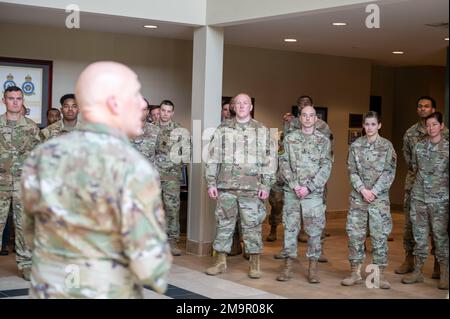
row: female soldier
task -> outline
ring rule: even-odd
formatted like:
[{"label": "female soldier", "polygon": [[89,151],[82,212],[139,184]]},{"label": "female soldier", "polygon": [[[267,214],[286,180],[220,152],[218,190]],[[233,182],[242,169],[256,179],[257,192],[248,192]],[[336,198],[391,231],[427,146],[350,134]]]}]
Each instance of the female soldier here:
[{"label": "female soldier", "polygon": [[422,268],[428,256],[428,238],[431,231],[435,244],[435,254],[440,266],[441,271],[439,289],[448,290],[449,281],[448,276],[448,257],[449,251],[448,222],[449,176],[448,172],[449,158],[449,142],[443,138],[442,133],[444,126],[441,113],[435,112],[426,118],[426,125],[428,137],[416,144],[413,153],[412,162],[413,168],[416,173],[416,177],[411,194],[411,212],[410,216],[412,225],[414,238],[416,243],[414,250],[415,260],[414,272],[403,277],[402,282],[408,284],[423,282]]},{"label": "female soldier", "polygon": [[352,189],[350,196],[350,205],[346,227],[349,238],[348,242],[349,250],[349,259],[351,266],[351,275],[340,283],[345,286],[351,286],[362,283],[361,267],[365,258],[364,245],[366,238],[367,225],[369,225],[370,235],[373,251],[373,263],[379,267],[379,287],[383,289],[389,289],[390,285],[384,276],[384,271],[387,265],[387,254],[388,250],[387,239],[392,229],[392,221],[390,212],[389,191],[395,176],[396,164],[396,154],[391,142],[380,136],[378,132],[381,127],[380,118],[376,112],[371,111],[365,115],[363,125],[366,135],[359,138],[349,147],[348,166]]}]

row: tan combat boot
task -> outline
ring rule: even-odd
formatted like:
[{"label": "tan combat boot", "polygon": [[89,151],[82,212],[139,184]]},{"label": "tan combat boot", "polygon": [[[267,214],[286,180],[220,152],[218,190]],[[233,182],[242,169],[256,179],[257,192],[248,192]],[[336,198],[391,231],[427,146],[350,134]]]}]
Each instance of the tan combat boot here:
[{"label": "tan combat boot", "polygon": [[271,229],[269,234],[267,238],[266,239],[267,241],[272,242],[277,240],[277,231],[276,233],[277,226],[275,225],[271,225]]},{"label": "tan combat boot", "polygon": [[217,255],[217,259],[215,265],[211,267],[206,270],[206,274],[214,276],[219,274],[225,272],[227,268],[226,257],[227,257],[227,253],[225,253],[219,252]]},{"label": "tan combat boot", "polygon": [[285,258],[284,263],[284,265],[281,274],[275,278],[279,281],[283,281],[284,282],[289,280],[292,278],[291,273],[292,269],[292,265],[293,259],[288,257],[289,258]]},{"label": "tan combat boot", "polygon": [[444,290],[448,290],[449,288],[449,279],[448,274],[449,268],[448,262],[441,262],[440,265],[441,272],[440,275],[440,281],[438,287],[440,289]]},{"label": "tan combat boot", "polygon": [[171,254],[174,256],[180,256],[181,254],[181,250],[178,248],[177,244],[177,240],[175,239],[169,239],[169,243],[171,251]]},{"label": "tan combat boot", "polygon": [[258,279],[261,277],[260,264],[260,254],[250,254],[249,265],[249,271],[248,276],[253,279]]},{"label": "tan combat boot", "polygon": [[27,268],[24,268],[20,270],[20,274],[23,279],[27,281],[30,281],[31,269],[30,267],[25,267]]},{"label": "tan combat boot", "polygon": [[440,264],[437,260],[436,256],[434,256],[434,266],[432,275],[432,279],[440,279]]},{"label": "tan combat boot", "polygon": [[405,259],[402,265],[396,269],[395,268],[395,273],[398,274],[405,274],[410,273],[414,271],[414,267],[415,259],[413,255],[409,253],[407,253],[405,257]]},{"label": "tan combat boot", "polygon": [[416,258],[416,262],[415,267],[413,272],[406,275],[402,278],[402,283],[407,284],[409,284],[420,283],[424,281],[422,270],[423,268],[423,263],[419,263]]},{"label": "tan combat boot", "polygon": [[309,263],[308,275],[308,279],[309,283],[320,283],[320,278],[318,274],[318,262],[314,260],[310,260]]},{"label": "tan combat boot", "polygon": [[363,280],[361,274],[361,268],[362,264],[355,263],[351,263],[351,273],[350,277],[348,277],[341,281],[341,284],[344,286],[349,286],[358,285],[363,283]]},{"label": "tan combat boot", "polygon": [[390,284],[385,277],[385,268],[384,266],[380,266],[379,269],[379,288],[382,289],[389,289],[391,288]]}]

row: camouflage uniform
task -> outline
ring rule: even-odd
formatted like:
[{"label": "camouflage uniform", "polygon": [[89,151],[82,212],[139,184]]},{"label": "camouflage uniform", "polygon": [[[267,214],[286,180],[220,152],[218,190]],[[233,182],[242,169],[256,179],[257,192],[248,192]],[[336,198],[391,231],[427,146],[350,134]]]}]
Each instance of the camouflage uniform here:
[{"label": "camouflage uniform", "polygon": [[[428,134],[425,126],[420,121],[409,128],[404,135],[403,140],[403,153],[408,168],[405,180],[404,210],[405,214],[405,221],[403,239],[403,245],[406,253],[411,255],[413,254],[415,242],[413,236],[410,214],[411,208],[411,190],[415,181],[416,173],[412,167],[412,155],[414,148],[418,142],[423,140]],[[449,140],[449,132],[446,127],[442,133],[443,139]]]},{"label": "camouflage uniform", "polygon": [[132,144],[144,157],[148,159],[150,163],[154,164],[155,160],[156,146],[157,146],[159,131],[160,133],[160,128],[152,123],[145,122],[144,125],[143,134],[137,137],[130,140]]},{"label": "camouflage uniform", "polygon": [[429,139],[425,139],[417,143],[413,151],[412,157],[411,168],[416,172],[415,179],[411,192],[411,206],[410,217],[412,224],[414,239],[416,243],[414,253],[416,257],[416,261],[419,265],[423,265],[428,256],[428,238],[430,234],[430,226],[435,245],[436,258],[440,263],[444,262],[448,265],[448,253],[449,248],[448,235],[448,214],[449,208],[448,204],[449,180],[448,168],[449,162],[449,141],[443,138],[439,143],[433,144]]},{"label": "camouflage uniform", "polygon": [[[275,181],[275,168],[276,144],[269,136],[269,130],[262,124],[252,119],[246,123],[239,123],[234,119],[222,123],[215,132],[210,144],[209,155],[206,166],[205,177],[208,188],[217,187],[219,194],[215,211],[217,232],[213,247],[218,252],[229,253],[231,249],[232,239],[238,214],[240,216],[245,252],[249,254],[261,254],[263,249],[262,234],[262,224],[266,216],[264,201],[258,198],[258,191],[263,190],[269,192],[272,185]],[[249,142],[240,147],[236,141],[245,141]],[[252,155],[256,155],[254,163],[249,159]],[[271,149],[275,154],[271,156]],[[242,162],[238,159],[242,155]]]},{"label": "camouflage uniform", "polygon": [[[315,125],[315,129],[324,135],[330,140],[331,144],[331,151],[332,157],[334,152],[334,138],[331,130],[328,124],[323,120],[318,118]],[[301,130],[302,125],[299,116],[284,124],[284,135],[288,134],[296,130]],[[326,183],[323,192],[323,206],[324,212],[326,212],[327,202],[327,195],[328,189]],[[322,234],[322,238],[325,238],[325,227]],[[301,227],[299,232],[303,232],[303,227]]]},{"label": "camouflage uniform", "polygon": [[[22,116],[18,121],[8,121],[5,113],[0,118],[0,220],[0,234],[2,234],[6,223],[9,211],[12,210],[15,228],[15,239],[16,259],[19,270],[31,267],[31,253],[24,240],[22,216],[23,214],[23,207],[21,198],[20,179],[22,172],[23,163],[31,151],[40,141],[38,126],[32,120]],[[0,238],[0,248],[1,246],[1,236]]]},{"label": "camouflage uniform", "polygon": [[[365,258],[364,245],[366,239],[367,223],[369,224],[371,240],[373,249],[373,263],[385,267],[388,263],[388,250],[387,239],[392,229],[392,220],[390,212],[389,190],[395,177],[396,165],[396,154],[391,142],[384,138],[378,136],[373,143],[369,142],[367,136],[359,137],[350,147],[348,159],[347,163],[349,172],[352,189],[350,196],[350,207],[348,216],[346,229],[349,237],[348,245],[349,249],[349,259],[351,263],[362,264]],[[373,191],[377,198],[371,203],[366,202],[360,192],[364,188]]]},{"label": "camouflage uniform", "polygon": [[78,120],[74,128],[70,126],[65,126],[64,123],[63,119],[60,120],[52,124],[41,130],[40,135],[41,133],[41,139],[42,141],[46,141],[50,139],[51,138],[65,134],[70,132],[80,127],[80,123]]},{"label": "camouflage uniform", "polygon": [[[181,136],[181,130],[186,131],[180,124],[171,121],[168,125],[155,124],[160,128],[159,138],[157,142],[155,158],[155,164],[159,172],[161,181],[162,199],[166,216],[168,239],[178,240],[180,233],[179,215],[180,207],[180,186],[182,175],[182,162],[177,163],[172,160],[171,155],[171,151],[179,155],[179,152],[175,152],[175,148],[180,145],[183,147],[179,150],[185,155],[190,153],[190,145],[189,137]],[[188,162],[189,160],[183,161]]]},{"label": "camouflage uniform", "polygon": [[[321,254],[321,234],[325,226],[325,214],[323,202],[323,193],[325,185],[330,175],[332,164],[331,143],[329,139],[316,129],[312,135],[307,135],[299,130],[296,130],[286,136],[284,140],[284,153],[280,158],[279,162],[281,174],[286,182],[284,190],[283,224],[285,229],[284,238],[284,254],[286,257],[293,258],[297,257],[297,237],[302,222],[304,223],[305,231],[309,235],[308,244],[307,258],[314,261],[318,260]],[[295,193],[294,188],[297,186],[306,186],[310,192],[305,198],[299,199]]]},{"label": "camouflage uniform", "polygon": [[34,298],[142,298],[142,284],[150,285],[157,292],[165,292],[167,285],[167,276],[171,263],[171,257],[164,228],[164,213],[162,207],[157,173],[148,163],[129,143],[125,135],[107,126],[99,124],[85,124],[79,130],[51,140],[37,148],[25,163],[22,184],[25,212],[24,227],[27,241],[33,248],[33,265],[31,279],[30,296]]},{"label": "camouflage uniform", "polygon": [[276,183],[272,187],[270,191],[269,198],[269,202],[271,207],[271,211],[269,217],[269,224],[273,227],[278,226],[282,221],[282,213],[284,202],[283,185],[284,183],[280,175],[279,171],[277,171],[276,176]]}]

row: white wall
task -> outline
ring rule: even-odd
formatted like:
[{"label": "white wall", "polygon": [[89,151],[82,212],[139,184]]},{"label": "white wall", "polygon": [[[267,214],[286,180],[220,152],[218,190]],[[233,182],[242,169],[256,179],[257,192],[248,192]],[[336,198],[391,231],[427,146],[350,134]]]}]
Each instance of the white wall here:
[{"label": "white wall", "polygon": [[53,67],[52,106],[59,106],[59,98],[66,93],[73,92],[75,83],[79,74],[86,65],[97,60],[114,60],[128,65],[137,73],[142,84],[142,91],[145,97],[150,97],[150,104],[159,104],[162,99],[171,99],[175,105],[175,120],[180,122],[184,126],[190,128],[190,116],[192,65],[192,41],[186,41],[95,32],[42,27],[7,24],[0,24],[0,37],[3,43],[0,47],[0,56],[35,59],[52,60],[54,64]]},{"label": "white wall", "polygon": [[224,54],[224,82],[223,96],[233,96],[241,91],[249,93],[255,100],[255,118],[269,127],[277,127],[282,130],[282,115],[286,112],[290,112],[291,106],[295,104],[297,97],[304,94],[312,96],[316,105],[328,107],[328,122],[333,132],[335,139],[335,160],[329,185],[328,198],[328,210],[346,210],[348,206],[348,195],[350,188],[346,165],[347,153],[348,113],[363,113],[368,112],[371,80],[371,63],[366,60],[307,54],[231,46],[226,46]]}]

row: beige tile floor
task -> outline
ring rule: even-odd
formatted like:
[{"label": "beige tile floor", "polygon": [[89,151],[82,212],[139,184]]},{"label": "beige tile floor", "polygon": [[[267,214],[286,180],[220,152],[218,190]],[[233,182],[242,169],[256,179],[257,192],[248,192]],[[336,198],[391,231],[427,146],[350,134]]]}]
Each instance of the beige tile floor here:
[{"label": "beige tile floor", "polygon": [[[263,278],[256,280],[247,277],[248,261],[241,256],[228,257],[228,272],[215,277],[204,274],[204,270],[214,262],[214,257],[201,257],[185,254],[174,258],[174,263],[168,280],[171,285],[211,298],[258,299],[294,298],[299,299],[309,298],[320,299],[333,298],[380,299],[424,299],[428,298],[437,299],[448,298],[448,292],[437,289],[438,280],[431,279],[433,260],[431,256],[425,267],[425,283],[410,285],[405,285],[400,282],[402,276],[394,274],[394,269],[402,262],[403,254],[402,243],[403,213],[393,213],[394,227],[394,241],[389,243],[389,258],[390,264],[387,270],[387,277],[391,284],[392,290],[369,289],[364,286],[350,287],[342,287],[339,282],[348,274],[347,247],[347,240],[345,230],[345,214],[328,214],[327,231],[331,236],[325,240],[325,253],[330,262],[318,265],[322,282],[313,286],[306,281],[307,262],[305,256],[306,244],[299,243],[299,260],[294,265],[295,276],[291,281],[283,283],[274,280],[281,269],[282,261],[273,259],[273,254],[277,253],[281,245],[282,227],[278,229],[278,241],[270,243],[266,241],[262,260]],[[19,289],[28,287],[28,283],[18,277],[13,254],[8,256],[0,256],[0,290]],[[169,298],[147,290],[144,297],[151,299],[158,298]],[[269,231],[269,225],[264,224],[264,239]],[[369,251],[366,258],[368,264],[371,257],[369,244]],[[183,239],[180,246],[184,247]],[[27,298],[23,296],[17,298]]]}]

